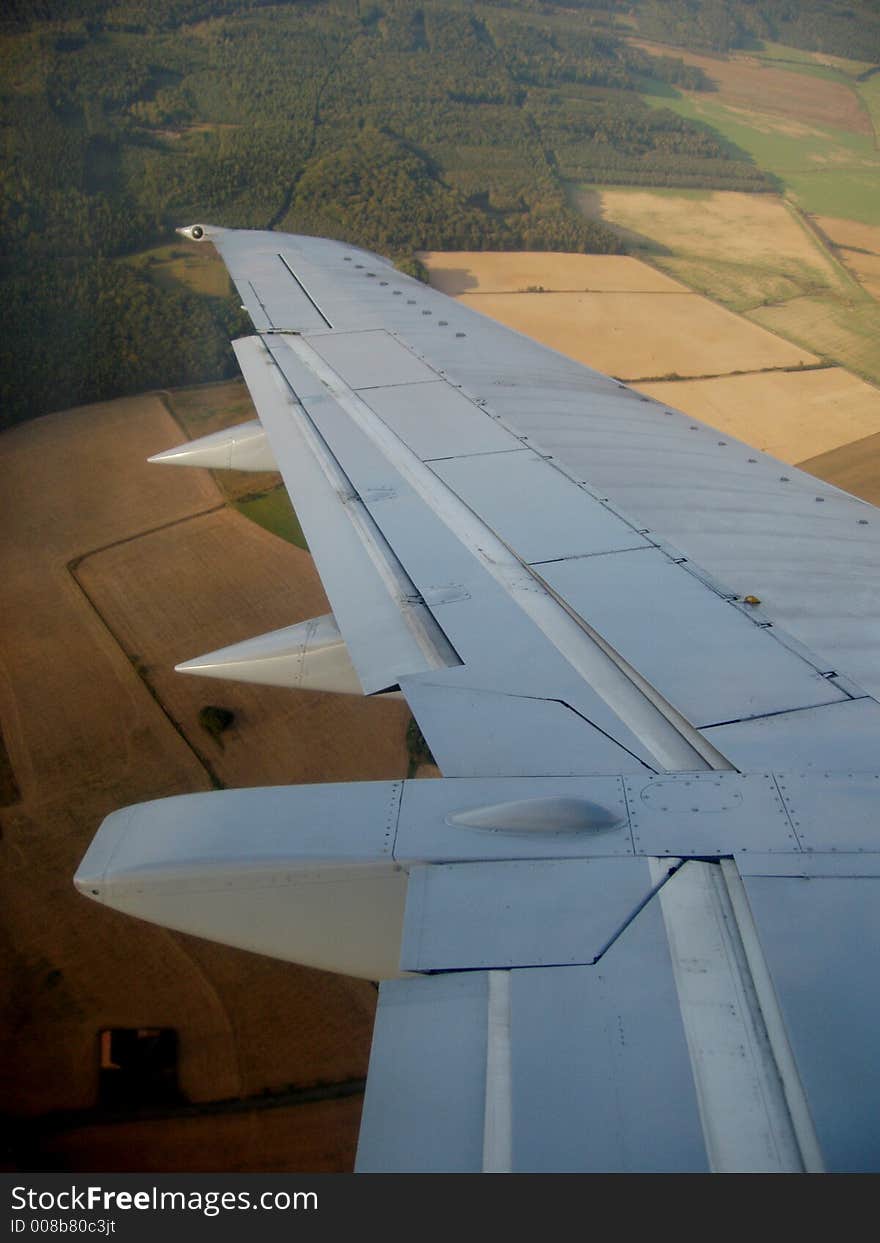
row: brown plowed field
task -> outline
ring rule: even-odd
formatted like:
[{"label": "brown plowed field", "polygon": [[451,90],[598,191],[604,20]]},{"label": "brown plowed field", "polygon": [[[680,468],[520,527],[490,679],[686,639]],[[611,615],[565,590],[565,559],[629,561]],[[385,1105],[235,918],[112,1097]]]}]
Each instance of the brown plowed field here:
[{"label": "brown plowed field", "polygon": [[[77,578],[126,651],[136,654],[146,677],[166,709],[225,784],[235,786],[367,779],[401,775],[408,711],[404,704],[248,685],[176,674],[173,664],[267,631],[331,611],[310,556],[231,510],[224,508],[87,557],[77,569]],[[197,724],[199,708],[215,703],[233,710],[236,720],[218,743]]]},{"label": "brown plowed field", "polygon": [[[365,1075],[376,996],[372,985],[280,963],[134,921],[85,900],[72,889],[71,876],[103,816],[127,802],[211,788],[201,751],[234,785],[365,776],[396,778],[407,770],[404,705],[261,692],[259,702],[217,683],[171,675],[171,663],[255,632],[287,624],[326,607],[309,557],[226,510],[208,473],[147,466],[145,457],[180,440],[180,431],[158,397],[148,396],[65,412],[5,432],[0,440],[0,490],[4,536],[0,556],[6,605],[0,623],[0,720],[20,798],[0,812],[0,940],[7,965],[0,1053],[0,1094],[12,1122],[9,1164],[82,1169],[350,1169],[360,1099],[114,1126],[64,1117],[63,1111],[91,1111],[97,1102],[97,1030],[107,1027],[175,1027],[179,1033],[179,1086],[188,1101],[207,1102],[358,1080]],[[229,701],[237,716],[221,750],[194,722],[198,705]]]},{"label": "brown plowed field", "polygon": [[825,453],[796,463],[800,468],[880,507],[880,432],[860,440],[840,446]]}]

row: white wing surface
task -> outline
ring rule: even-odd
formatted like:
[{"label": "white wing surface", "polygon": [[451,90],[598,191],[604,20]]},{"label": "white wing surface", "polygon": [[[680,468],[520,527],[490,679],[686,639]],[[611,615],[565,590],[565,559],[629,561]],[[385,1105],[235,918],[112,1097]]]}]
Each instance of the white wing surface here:
[{"label": "white wing surface", "polygon": [[872,1169],[880,1165],[880,1073],[870,1052],[880,1001],[859,960],[878,941],[876,797],[880,767],[879,516],[874,508],[525,339],[401,274],[380,257],[325,239],[193,227],[221,252],[259,335],[234,343],[260,422],[158,456],[167,462],[281,470],[327,591],[333,614],[188,661],[186,671],[280,685],[405,695],[443,774],[443,780],[213,794],[144,805],[109,817],[82,864],[76,883],[91,896],[145,918],[296,961],[383,979],[358,1159],[361,1170],[693,1170]]}]

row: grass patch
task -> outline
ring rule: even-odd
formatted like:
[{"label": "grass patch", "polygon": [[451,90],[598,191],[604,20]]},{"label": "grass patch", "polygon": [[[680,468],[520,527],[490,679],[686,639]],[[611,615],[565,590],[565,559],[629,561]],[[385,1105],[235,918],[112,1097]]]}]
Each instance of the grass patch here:
[{"label": "grass patch", "polygon": [[197,438],[225,428],[255,419],[257,415],[244,381],[239,379],[170,390],[165,397],[172,413],[191,438]]},{"label": "grass patch", "polygon": [[792,72],[800,72],[833,79],[839,81],[846,81],[856,78],[862,73],[873,67],[873,63],[847,59],[829,54],[819,54],[820,59],[812,52],[769,41],[761,41],[759,48],[748,50],[748,55],[773,64],[780,64]]},{"label": "grass patch", "polygon": [[841,56],[834,56],[829,52],[809,52],[800,47],[788,47],[784,44],[776,44],[767,38],[756,48],[749,47],[748,54],[760,61],[767,61],[771,66],[780,63],[793,73],[813,73],[820,77],[832,77],[836,82],[849,81],[874,67],[874,61],[851,61]]},{"label": "grass patch", "polygon": [[284,486],[281,485],[268,492],[248,495],[234,501],[235,508],[245,516],[274,534],[307,551],[308,546],[296,515]]},{"label": "grass patch", "polygon": [[757,305],[777,303],[812,293],[821,293],[829,290],[829,284],[818,276],[815,270],[804,264],[781,264],[774,268],[753,264],[673,256],[660,256],[653,259],[656,264],[672,276],[699,292],[720,301],[726,306],[739,313],[752,309]]},{"label": "grass patch", "polygon": [[758,307],[748,313],[748,318],[809,349],[834,361],[875,384],[880,384],[880,303],[866,295],[861,298],[855,297],[803,297],[778,306]]},{"label": "grass patch", "polygon": [[880,136],[880,73],[858,84],[858,92],[871,117],[875,131],[875,137]]},{"label": "grass patch", "polygon": [[230,294],[231,284],[224,265],[212,248],[181,243],[156,247],[127,256],[120,261],[139,270],[161,288],[178,290],[181,286],[195,293],[223,299]]},{"label": "grass patch", "polygon": [[[665,105],[687,119],[702,122],[750,156],[759,167],[775,175],[784,188],[794,196],[802,209],[811,213],[838,216],[876,224],[880,197],[880,157],[873,136],[817,126],[767,114],[728,107],[710,98],[680,95],[665,101]],[[876,127],[880,113],[880,87],[872,78],[859,86],[859,92],[871,112]]]},{"label": "grass patch", "polygon": [[408,756],[408,779],[413,778],[421,764],[437,764],[427,742],[415,718],[411,716],[406,730],[406,741]]}]

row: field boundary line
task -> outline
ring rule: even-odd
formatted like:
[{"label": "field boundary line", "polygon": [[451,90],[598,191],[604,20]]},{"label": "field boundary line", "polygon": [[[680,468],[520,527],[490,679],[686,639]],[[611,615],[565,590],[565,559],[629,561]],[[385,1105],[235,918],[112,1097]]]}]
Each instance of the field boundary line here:
[{"label": "field boundary line", "polygon": [[147,531],[115,541],[102,548],[94,549],[68,561],[66,567],[72,581],[93,613],[129,664],[137,677],[166,719],[204,770],[214,789],[225,789],[225,784],[217,774],[207,756],[201,752],[169,710],[150,680],[144,667],[126,647],[121,638],[110,624],[79,576],[78,569],[87,558],[151,534],[218,511],[226,508],[224,503],[182,519],[178,519]]},{"label": "field boundary line", "polygon": [[861,284],[848,270],[838,257],[833,252],[832,245],[819,226],[795,203],[783,196],[782,201],[787,211],[792,218],[829,261],[848,286],[853,287],[864,297],[869,297]]},{"label": "field boundary line", "polygon": [[839,364],[828,361],[798,365],[773,366],[762,368],[747,369],[697,375],[680,375],[673,373],[662,375],[631,378],[621,378],[628,384],[684,383],[778,373],[802,374],[806,372],[843,368]]}]

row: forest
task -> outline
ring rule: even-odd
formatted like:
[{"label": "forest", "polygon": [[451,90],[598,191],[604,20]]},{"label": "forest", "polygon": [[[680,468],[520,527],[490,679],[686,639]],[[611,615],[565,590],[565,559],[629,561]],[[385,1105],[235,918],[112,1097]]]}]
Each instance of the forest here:
[{"label": "forest", "polygon": [[[309,0],[268,4],[250,0],[8,0],[0,23],[2,163],[0,202],[2,304],[0,426],[58,409],[149,388],[194,383],[234,373],[229,336],[248,330],[235,299],[200,294],[154,280],[149,265],[125,260],[169,239],[174,226],[200,218],[221,225],[326,234],[379,250],[409,264],[416,249],[544,249],[615,253],[621,244],[603,225],[583,219],[568,206],[567,181],[769,190],[774,180],[710,130],[642,99],[678,86],[697,91],[710,86],[700,71],[671,54],[653,58],[624,41],[611,4],[468,3],[464,0]],[[716,8],[758,11],[793,8],[770,0],[714,5],[708,0],[638,5],[649,27],[657,8],[684,22]]]},{"label": "forest", "polygon": [[647,37],[684,47],[722,51],[753,46],[756,40],[773,40],[792,47],[828,53],[861,61],[880,61],[880,4],[875,0],[640,0],[632,6],[638,17],[639,31]]}]

